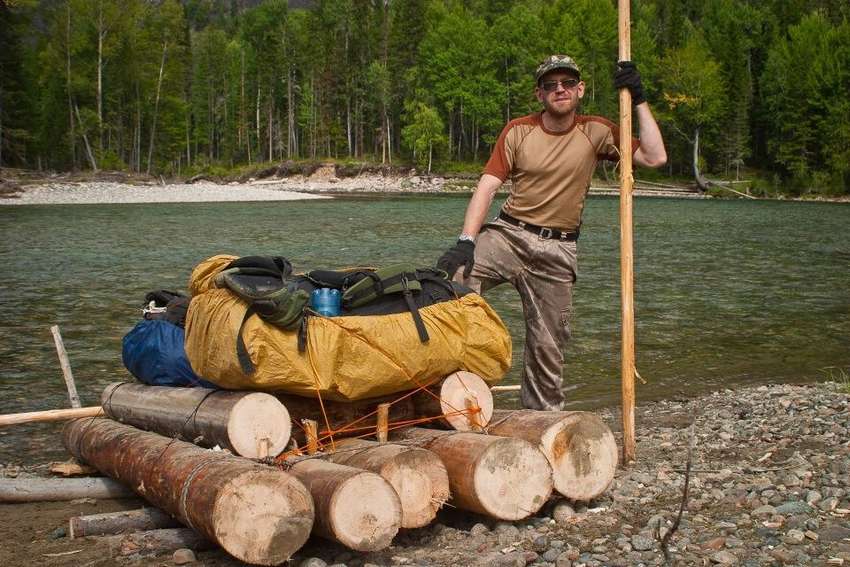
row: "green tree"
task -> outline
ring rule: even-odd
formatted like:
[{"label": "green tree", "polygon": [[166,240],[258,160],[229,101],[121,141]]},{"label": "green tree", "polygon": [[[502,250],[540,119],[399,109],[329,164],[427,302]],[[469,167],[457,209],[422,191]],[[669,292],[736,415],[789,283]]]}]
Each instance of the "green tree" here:
[{"label": "green tree", "polygon": [[422,102],[411,102],[406,105],[406,112],[407,124],[402,131],[402,137],[406,145],[412,150],[415,161],[421,166],[427,165],[427,171],[430,175],[434,153],[445,147],[447,141],[444,132],[444,125],[437,110]]},{"label": "green tree", "polygon": [[711,142],[711,136],[717,132],[717,121],[723,114],[727,97],[727,93],[720,66],[715,60],[700,34],[695,29],[683,46],[670,51],[663,57],[661,74],[664,101],[666,108],[661,115],[662,122],[689,143],[693,147],[692,160],[693,174],[699,185],[705,187],[707,183],[700,171],[700,152],[701,134]]}]

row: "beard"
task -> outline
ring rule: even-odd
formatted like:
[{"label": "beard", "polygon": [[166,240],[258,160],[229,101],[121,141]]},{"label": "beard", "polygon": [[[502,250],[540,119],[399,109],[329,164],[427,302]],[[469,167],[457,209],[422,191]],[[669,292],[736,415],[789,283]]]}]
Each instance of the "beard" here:
[{"label": "beard", "polygon": [[545,112],[546,112],[554,117],[564,117],[569,115],[577,110],[579,105],[579,100],[577,96],[568,96],[570,97],[560,100],[552,100],[548,96],[542,101]]}]

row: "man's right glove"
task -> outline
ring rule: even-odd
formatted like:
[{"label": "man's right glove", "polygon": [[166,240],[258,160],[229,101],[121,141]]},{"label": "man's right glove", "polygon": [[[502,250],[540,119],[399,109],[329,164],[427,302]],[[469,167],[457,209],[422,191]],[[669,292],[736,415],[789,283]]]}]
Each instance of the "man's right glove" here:
[{"label": "man's right glove", "polygon": [[631,94],[633,107],[646,101],[644,96],[641,77],[634,63],[630,61],[618,61],[618,68],[614,75],[614,85],[615,89],[628,88]]},{"label": "man's right glove", "polygon": [[474,263],[474,252],[475,246],[474,242],[467,240],[458,240],[458,242],[446,251],[437,262],[436,268],[445,271],[450,279],[453,278],[458,269],[462,266],[464,267],[463,275],[464,279],[470,276]]}]

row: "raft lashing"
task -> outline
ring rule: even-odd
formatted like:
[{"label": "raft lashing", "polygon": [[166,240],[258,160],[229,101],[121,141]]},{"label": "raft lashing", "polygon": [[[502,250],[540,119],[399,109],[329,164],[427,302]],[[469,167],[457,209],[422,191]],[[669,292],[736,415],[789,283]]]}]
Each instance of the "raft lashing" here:
[{"label": "raft lashing", "polygon": [[[617,447],[610,429],[592,412],[495,411],[488,383],[471,372],[458,372],[426,388],[351,403],[256,392],[151,386],[134,383],[110,383],[101,398],[105,417],[81,418],[68,423],[63,433],[64,445],[74,457],[121,483],[241,561],[261,565],[278,565],[288,560],[313,534],[365,553],[386,548],[400,529],[428,526],[444,504],[504,521],[522,520],[538,512],[554,492],[572,500],[589,501],[605,491],[613,479],[617,463]],[[388,441],[376,442],[383,432]]]}]

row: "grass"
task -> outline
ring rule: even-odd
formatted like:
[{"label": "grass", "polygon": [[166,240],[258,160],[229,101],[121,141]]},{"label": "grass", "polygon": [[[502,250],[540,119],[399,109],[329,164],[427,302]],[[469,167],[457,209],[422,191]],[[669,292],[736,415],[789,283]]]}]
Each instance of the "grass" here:
[{"label": "grass", "polygon": [[834,383],[839,391],[850,395],[850,372],[848,369],[837,367],[827,367],[820,370],[825,374],[827,381]]}]

